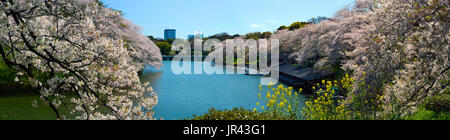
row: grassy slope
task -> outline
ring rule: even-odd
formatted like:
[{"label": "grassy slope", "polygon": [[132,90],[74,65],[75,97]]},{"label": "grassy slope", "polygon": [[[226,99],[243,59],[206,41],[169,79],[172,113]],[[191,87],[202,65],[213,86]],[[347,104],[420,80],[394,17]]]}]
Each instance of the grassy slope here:
[{"label": "grassy slope", "polygon": [[[52,110],[48,107],[42,106],[42,102],[40,100],[38,95],[31,93],[13,93],[15,94],[9,93],[0,93],[0,120],[56,120],[56,117]],[[34,100],[38,100],[39,106],[36,108],[32,107],[32,103]]]},{"label": "grassy slope", "polygon": [[[38,94],[33,94],[33,92],[26,92],[27,90],[20,86],[17,86],[14,82],[14,76],[16,72],[6,66],[2,59],[0,59],[0,120],[55,120],[56,118],[55,113],[48,107],[43,106]],[[40,106],[36,108],[32,107],[32,101],[37,100]],[[21,91],[25,91],[25,92],[7,92],[10,91]]]}]

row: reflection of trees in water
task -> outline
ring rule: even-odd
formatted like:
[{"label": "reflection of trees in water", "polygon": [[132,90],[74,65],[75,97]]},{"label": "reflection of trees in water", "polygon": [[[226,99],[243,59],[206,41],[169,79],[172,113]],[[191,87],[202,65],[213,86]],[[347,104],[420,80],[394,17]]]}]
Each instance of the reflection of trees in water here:
[{"label": "reflection of trees in water", "polygon": [[163,72],[161,71],[159,72],[148,72],[143,74],[143,76],[141,76],[141,81],[149,82],[153,84],[157,83],[158,79],[160,79],[160,76],[161,78]]}]

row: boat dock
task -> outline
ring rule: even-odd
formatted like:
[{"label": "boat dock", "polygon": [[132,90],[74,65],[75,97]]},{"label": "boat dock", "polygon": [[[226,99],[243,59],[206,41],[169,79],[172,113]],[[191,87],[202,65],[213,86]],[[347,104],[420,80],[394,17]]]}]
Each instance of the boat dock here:
[{"label": "boat dock", "polygon": [[280,66],[279,73],[280,71],[280,76],[279,81],[290,86],[292,86],[296,88],[302,88],[306,89],[310,84],[307,83],[312,83],[321,79],[329,77],[333,75],[333,72],[329,71],[320,71],[313,68],[303,68],[299,66],[296,66],[292,64],[285,64],[287,65]]}]

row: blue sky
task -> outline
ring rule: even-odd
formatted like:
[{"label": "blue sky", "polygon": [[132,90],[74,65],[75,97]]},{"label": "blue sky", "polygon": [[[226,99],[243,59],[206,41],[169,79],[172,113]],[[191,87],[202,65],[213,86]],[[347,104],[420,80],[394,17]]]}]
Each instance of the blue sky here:
[{"label": "blue sky", "polygon": [[245,34],[251,32],[275,31],[280,25],[288,25],[296,21],[306,21],[312,17],[323,16],[330,17],[338,10],[347,5],[352,4],[355,0],[102,0],[107,6],[116,9],[123,11],[125,17],[143,28],[142,33],[146,35],[152,35],[156,37],[163,37],[163,30],[166,28],[172,28],[177,29],[177,38],[186,38],[188,34],[192,34],[196,31],[200,30],[206,36],[224,32],[231,34]]}]

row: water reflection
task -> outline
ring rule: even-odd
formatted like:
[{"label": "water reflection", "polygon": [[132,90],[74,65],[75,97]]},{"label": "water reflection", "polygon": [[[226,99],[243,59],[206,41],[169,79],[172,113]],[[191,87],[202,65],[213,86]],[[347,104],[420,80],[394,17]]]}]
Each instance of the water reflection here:
[{"label": "water reflection", "polygon": [[[159,103],[154,109],[155,113],[155,117],[167,119],[181,119],[191,117],[195,114],[200,115],[205,113],[212,107],[219,109],[231,109],[235,107],[243,107],[249,109],[255,108],[258,101],[259,85],[261,76],[253,76],[233,74],[215,74],[211,75],[203,74],[187,74],[175,75],[171,69],[171,61],[163,61],[164,66],[159,70],[151,68],[145,69],[142,79],[150,82],[159,97]],[[224,66],[223,70],[230,69]]]}]

